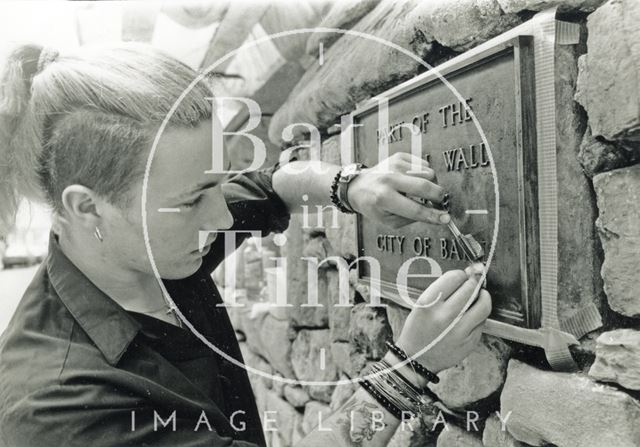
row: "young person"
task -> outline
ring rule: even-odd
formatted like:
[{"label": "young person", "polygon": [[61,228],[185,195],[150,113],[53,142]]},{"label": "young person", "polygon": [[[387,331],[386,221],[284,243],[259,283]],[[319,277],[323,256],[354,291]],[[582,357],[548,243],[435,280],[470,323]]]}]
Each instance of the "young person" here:
[{"label": "young person", "polygon": [[[305,205],[330,205],[331,187],[341,167],[315,162],[292,162],[294,170],[257,171],[233,177],[205,172],[211,163],[213,117],[208,86],[199,82],[178,105],[159,140],[148,176],[145,206],[141,208],[146,161],[157,131],[176,100],[195,78],[197,73],[181,63],[147,46],[132,44],[100,49],[83,49],[67,54],[33,45],[19,46],[6,58],[0,88],[0,216],[5,226],[10,224],[18,201],[23,197],[45,199],[54,212],[48,257],[36,274],[0,341],[0,447],[63,446],[245,446],[266,444],[246,371],[213,352],[184,325],[173,304],[198,331],[233,359],[242,360],[234,332],[210,273],[224,259],[224,241],[213,233],[199,242],[201,232],[256,230],[263,234],[287,228],[289,215]],[[406,198],[413,195],[439,204],[445,195],[425,161],[421,173],[410,173],[412,157],[400,153],[382,162],[389,170],[363,169],[341,196],[342,204],[373,220],[395,227],[416,221],[447,223],[448,214]],[[410,404],[380,380],[357,391],[341,410],[323,424],[333,430],[312,432],[301,445],[385,445],[400,422],[396,409]],[[395,366],[404,352],[412,355],[438,336],[473,296],[478,282],[464,271],[451,271],[439,278],[421,298],[423,303],[437,301],[432,307],[413,309],[397,342],[398,353],[389,352],[384,360]],[[406,391],[426,385],[426,376],[456,364],[474,348],[491,308],[490,297],[484,289],[457,325],[415,364],[400,367]],[[348,427],[348,411],[358,413],[361,422],[372,418],[374,410],[383,415],[383,430],[370,431],[362,424]],[[143,228],[142,211],[147,213],[148,242],[154,262],[149,259]],[[386,402],[376,392],[388,393]]]}]

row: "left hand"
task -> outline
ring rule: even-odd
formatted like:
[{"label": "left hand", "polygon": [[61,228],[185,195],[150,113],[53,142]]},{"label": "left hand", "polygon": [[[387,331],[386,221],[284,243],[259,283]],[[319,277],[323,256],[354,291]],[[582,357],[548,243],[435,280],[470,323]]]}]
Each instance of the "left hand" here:
[{"label": "left hand", "polygon": [[[396,153],[372,168],[363,170],[361,174],[350,182],[347,193],[349,202],[356,211],[364,216],[390,227],[397,228],[419,221],[435,224],[445,224],[449,222],[451,216],[445,211],[439,210],[426,206],[406,196],[411,196],[429,200],[435,203],[441,203],[445,194],[444,189],[437,184],[435,172],[426,161],[418,158],[408,153]],[[420,172],[412,172],[412,162],[420,166]]]}]

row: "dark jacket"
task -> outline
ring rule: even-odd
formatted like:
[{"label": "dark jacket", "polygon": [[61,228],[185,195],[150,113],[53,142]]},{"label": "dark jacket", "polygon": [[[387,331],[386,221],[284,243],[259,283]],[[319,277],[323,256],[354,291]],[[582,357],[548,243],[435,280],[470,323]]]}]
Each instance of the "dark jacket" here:
[{"label": "dark jacket", "polygon": [[[161,334],[184,330],[152,318],[135,318],[90,282],[60,250],[56,237],[52,234],[48,256],[37,272],[0,341],[0,447],[138,446],[149,445],[184,446],[241,446],[265,444],[258,413],[246,371],[213,352],[190,332],[177,334],[181,344],[176,359],[168,357]],[[225,308],[215,305],[223,302],[210,274],[224,258],[224,238],[218,237],[196,274],[184,279],[163,282],[184,315],[194,318],[194,323],[215,346],[241,362],[242,356]],[[265,234],[287,228],[289,216],[285,206],[272,189],[270,173],[256,172],[239,176],[225,186],[225,195],[234,219],[233,230],[258,230]],[[239,411],[233,425],[230,416]],[[162,324],[172,326],[163,331]],[[155,338],[159,327],[161,335]]]}]

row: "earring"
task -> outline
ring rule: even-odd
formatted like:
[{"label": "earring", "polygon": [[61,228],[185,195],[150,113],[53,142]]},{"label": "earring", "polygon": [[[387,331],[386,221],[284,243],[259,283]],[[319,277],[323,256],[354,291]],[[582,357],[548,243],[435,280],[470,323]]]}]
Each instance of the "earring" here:
[{"label": "earring", "polygon": [[98,241],[103,242],[103,237],[99,228],[96,226],[94,231],[94,235]]}]

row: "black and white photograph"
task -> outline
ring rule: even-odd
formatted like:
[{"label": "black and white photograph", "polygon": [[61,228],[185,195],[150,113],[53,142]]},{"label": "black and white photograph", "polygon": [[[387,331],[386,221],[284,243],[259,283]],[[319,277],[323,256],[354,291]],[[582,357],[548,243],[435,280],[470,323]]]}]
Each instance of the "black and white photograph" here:
[{"label": "black and white photograph", "polygon": [[151,0],[113,1],[13,0],[0,2],[0,447],[640,447],[640,0]]}]

